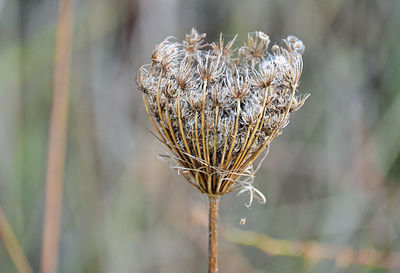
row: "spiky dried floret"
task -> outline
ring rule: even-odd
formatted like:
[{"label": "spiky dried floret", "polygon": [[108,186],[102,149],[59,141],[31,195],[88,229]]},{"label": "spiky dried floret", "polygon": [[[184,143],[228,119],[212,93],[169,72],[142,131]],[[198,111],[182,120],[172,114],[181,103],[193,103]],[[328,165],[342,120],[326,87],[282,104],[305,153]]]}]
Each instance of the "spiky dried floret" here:
[{"label": "spiky dried floret", "polygon": [[[193,29],[181,43],[168,38],[156,46],[151,57],[151,63],[140,67],[137,74],[138,89],[142,91],[146,109],[160,140],[168,147],[171,153],[170,157],[178,163],[176,167],[185,178],[200,191],[211,196],[220,196],[240,188],[240,193],[247,190],[250,194],[262,194],[251,186],[255,172],[253,165],[254,160],[267,150],[270,143],[289,122],[290,113],[299,109],[308,97],[299,95],[297,89],[303,66],[302,55],[305,45],[297,37],[289,36],[283,40],[282,46],[274,45],[268,53],[269,37],[261,31],[249,33],[248,43],[239,49],[239,55],[235,57],[234,40],[224,43],[221,34],[219,42],[208,45],[202,39],[206,36]],[[245,177],[245,181],[240,181],[239,177]],[[261,195],[260,200],[266,199]]]}]

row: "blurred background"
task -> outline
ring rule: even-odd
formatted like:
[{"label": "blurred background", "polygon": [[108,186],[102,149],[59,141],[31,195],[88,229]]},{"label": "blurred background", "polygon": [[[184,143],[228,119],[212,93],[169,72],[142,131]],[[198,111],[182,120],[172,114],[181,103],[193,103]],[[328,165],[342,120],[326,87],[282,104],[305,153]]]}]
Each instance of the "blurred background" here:
[{"label": "blurred background", "polygon": [[[219,0],[74,0],[68,124],[60,241],[59,272],[89,273],[132,272],[207,272],[207,200],[157,156],[166,150],[148,131],[151,127],[134,80],[137,67],[150,61],[150,54],[156,43],[171,35],[181,40],[192,27],[207,33],[207,42],[215,41],[221,32],[228,35],[239,34],[237,46],[241,46],[247,38],[247,32],[260,30],[270,35],[273,43],[293,33],[305,42],[304,70],[299,91],[312,94],[302,109],[293,115],[290,124],[272,144],[269,154],[255,180],[255,186],[267,196],[267,205],[254,204],[249,210],[245,205],[249,196],[231,194],[223,198],[221,203],[220,272],[239,273],[326,272],[400,272],[400,0],[283,0]],[[0,0],[0,207],[34,272],[39,272],[45,209],[45,188],[50,119],[53,95],[54,61],[59,2],[55,0]],[[18,272],[4,244],[0,239],[0,273]]]}]

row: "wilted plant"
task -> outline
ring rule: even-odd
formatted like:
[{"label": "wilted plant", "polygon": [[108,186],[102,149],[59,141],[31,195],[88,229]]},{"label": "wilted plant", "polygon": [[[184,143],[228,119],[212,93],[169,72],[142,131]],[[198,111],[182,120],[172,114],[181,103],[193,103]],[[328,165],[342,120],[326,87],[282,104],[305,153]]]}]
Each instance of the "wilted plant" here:
[{"label": "wilted plant", "polygon": [[277,136],[288,123],[290,114],[302,106],[308,96],[300,96],[297,91],[303,67],[302,54],[304,50],[304,42],[293,36],[289,36],[279,45],[274,45],[268,53],[269,36],[259,31],[249,33],[247,44],[237,50],[234,46],[235,37],[227,43],[222,38],[216,43],[206,44],[203,39],[206,35],[192,29],[181,43],[169,37],[155,47],[151,56],[151,63],[140,67],[137,74],[137,87],[143,92],[144,103],[159,140],[167,146],[170,152],[168,156],[178,164],[175,166],[190,184],[209,197],[209,272],[217,272],[217,216],[220,196],[235,191],[239,193],[250,192],[250,206],[254,198],[265,203],[265,196],[253,186],[253,179],[258,168],[253,168],[253,163],[263,152],[267,153],[270,142]]}]

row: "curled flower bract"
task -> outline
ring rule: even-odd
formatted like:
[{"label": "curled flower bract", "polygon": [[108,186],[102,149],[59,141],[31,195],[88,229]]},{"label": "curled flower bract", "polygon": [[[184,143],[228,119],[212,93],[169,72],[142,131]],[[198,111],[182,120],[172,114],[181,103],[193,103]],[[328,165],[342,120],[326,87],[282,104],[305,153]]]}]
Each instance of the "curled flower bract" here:
[{"label": "curled flower bract", "polygon": [[[240,193],[247,191],[251,194],[251,201],[254,194],[263,195],[251,185],[256,171],[252,164],[268,147],[272,140],[279,135],[289,121],[290,114],[301,107],[308,96],[299,95],[297,89],[303,67],[302,54],[304,50],[304,43],[294,36],[289,36],[280,43],[272,46],[271,51],[267,50],[270,42],[269,36],[259,31],[249,33],[247,43],[237,51],[234,46],[235,35],[232,41],[224,42],[221,35],[219,42],[210,44],[204,43],[205,34],[200,34],[193,28],[182,43],[168,38],[156,46],[151,57],[151,63],[139,68],[136,79],[139,89],[143,95],[145,106],[158,137],[168,148],[170,152],[169,157],[177,163],[175,167],[187,180],[201,192],[210,196],[220,196],[238,189]],[[265,201],[265,197],[261,196],[259,200]]]}]

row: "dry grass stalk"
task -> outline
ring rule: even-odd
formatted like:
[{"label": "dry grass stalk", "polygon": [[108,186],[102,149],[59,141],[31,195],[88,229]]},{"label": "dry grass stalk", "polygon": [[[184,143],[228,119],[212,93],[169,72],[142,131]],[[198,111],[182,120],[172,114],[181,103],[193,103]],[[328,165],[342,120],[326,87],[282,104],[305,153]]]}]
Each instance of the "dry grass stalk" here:
[{"label": "dry grass stalk", "polygon": [[19,273],[33,273],[30,265],[24,254],[12,229],[6,217],[1,208],[0,209],[0,239],[3,241],[4,245]]},{"label": "dry grass stalk", "polygon": [[[281,133],[282,129],[288,124],[290,115],[304,104],[307,96],[300,96],[297,91],[303,67],[302,56],[304,49],[304,43],[293,36],[289,36],[279,45],[274,45],[268,53],[269,40],[267,35],[258,31],[249,33],[247,43],[236,52],[234,45],[235,37],[227,43],[221,37],[217,43],[207,44],[202,39],[206,36],[193,29],[181,43],[170,37],[158,44],[152,52],[151,63],[140,67],[137,74],[137,85],[142,92],[146,110],[157,133],[157,138],[169,148],[171,154],[166,156],[178,163],[175,167],[185,177],[187,181],[202,193],[208,195],[211,201],[217,199],[221,196],[236,190],[240,193],[250,192],[250,205],[254,198],[265,203],[265,196],[253,186],[253,178],[258,168],[253,169],[253,163],[268,147],[272,140]],[[216,209],[210,206],[210,230],[213,223],[211,209]]]},{"label": "dry grass stalk", "polygon": [[277,239],[269,237],[267,235],[254,232],[232,229],[227,232],[225,237],[230,241],[239,244],[249,246],[253,246],[258,248],[268,255],[279,256],[285,256],[300,257],[309,260],[320,260],[324,259],[334,261],[339,267],[346,267],[352,265],[357,265],[367,267],[389,270],[395,270],[400,268],[400,252],[396,251],[390,253],[382,252],[372,248],[364,248],[358,249],[351,247],[320,243],[312,241],[301,241]]},{"label": "dry grass stalk", "polygon": [[58,265],[58,248],[60,231],[61,211],[62,206],[63,184],[65,154],[67,130],[68,108],[68,96],[72,40],[73,22],[73,0],[60,0],[59,14],[56,41],[55,62],[52,111],[51,113],[49,135],[48,160],[46,183],[46,197],[42,255],[41,270],[44,273],[56,273]]}]

